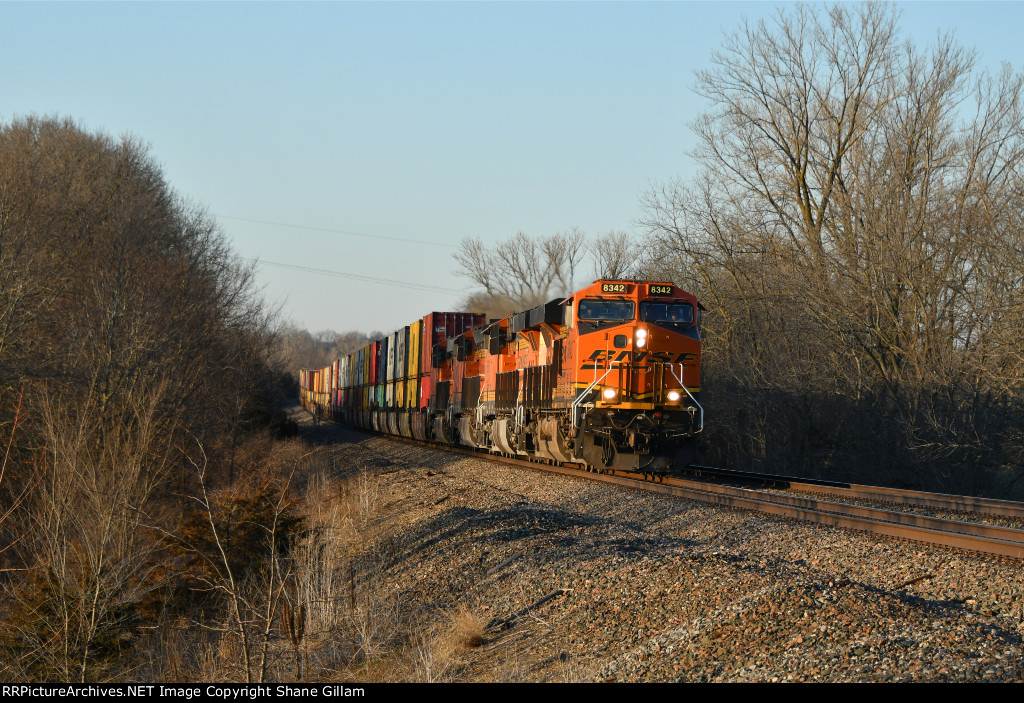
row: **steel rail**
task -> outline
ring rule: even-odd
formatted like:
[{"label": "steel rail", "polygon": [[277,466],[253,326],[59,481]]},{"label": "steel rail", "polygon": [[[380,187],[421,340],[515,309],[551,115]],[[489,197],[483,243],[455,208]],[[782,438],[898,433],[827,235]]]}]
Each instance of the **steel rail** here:
[{"label": "steel rail", "polygon": [[819,480],[811,480],[785,476],[700,466],[688,468],[691,473],[741,480],[748,480],[785,485],[787,489],[799,492],[822,494],[858,499],[863,499],[909,506],[939,509],[960,512],[1024,519],[1024,503],[1014,501],[966,496]]},{"label": "steel rail", "polygon": [[665,478],[666,483],[728,495],[752,497],[758,500],[823,512],[829,512],[879,521],[919,527],[946,532],[952,532],[985,537],[1006,541],[1024,543],[1024,530],[978,523],[952,520],[896,511],[812,498],[724,486],[672,478]]},{"label": "steel rail", "polygon": [[[616,484],[722,506],[746,509],[818,524],[844,528],[1020,560],[1024,560],[1024,530],[941,519],[827,501],[821,501],[754,490],[668,479],[661,483],[618,475],[596,474],[569,469],[557,472],[582,477]],[[541,466],[544,471],[562,468]]]}]

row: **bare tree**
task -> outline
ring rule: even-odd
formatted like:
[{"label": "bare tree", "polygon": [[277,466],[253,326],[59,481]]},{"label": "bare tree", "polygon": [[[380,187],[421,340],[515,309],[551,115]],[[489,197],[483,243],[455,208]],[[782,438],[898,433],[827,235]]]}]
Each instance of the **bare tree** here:
[{"label": "bare tree", "polygon": [[586,253],[586,235],[580,228],[573,227],[568,231],[541,238],[532,238],[521,232],[491,248],[486,247],[479,238],[465,238],[454,256],[460,267],[457,273],[468,278],[483,288],[484,293],[493,300],[508,300],[519,309],[532,306],[558,295],[568,294],[573,289],[576,270]]},{"label": "bare tree", "polygon": [[143,509],[167,472],[166,452],[161,449],[156,410],[163,397],[159,388],[153,394],[134,407],[130,422],[101,427],[86,404],[68,405],[63,401],[48,398],[43,406],[48,468],[45,478],[27,501],[28,510],[21,514],[25,530],[20,549],[24,578],[9,585],[9,595],[17,605],[18,616],[6,624],[20,643],[16,672],[48,672],[65,680],[88,681],[111,668],[111,646],[135,626],[137,609],[144,596],[160,585],[151,556],[157,545],[142,529],[149,521]]},{"label": "bare tree", "polygon": [[640,244],[638,240],[627,232],[611,230],[591,243],[591,252],[595,265],[595,274],[597,278],[622,279],[637,277],[642,257]]}]

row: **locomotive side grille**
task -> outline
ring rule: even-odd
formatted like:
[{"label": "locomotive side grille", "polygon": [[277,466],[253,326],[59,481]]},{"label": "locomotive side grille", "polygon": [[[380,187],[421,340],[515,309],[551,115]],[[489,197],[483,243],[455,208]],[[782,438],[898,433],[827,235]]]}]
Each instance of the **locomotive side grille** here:
[{"label": "locomotive side grille", "polygon": [[519,377],[520,375],[518,371],[511,371],[505,373],[497,374],[496,381],[496,390],[495,395],[497,412],[513,412],[518,398],[519,390]]},{"label": "locomotive side grille", "polygon": [[524,405],[530,409],[547,409],[552,407],[552,400],[554,388],[557,381],[556,365],[553,363],[542,366],[529,367],[524,369]]},{"label": "locomotive side grille", "polygon": [[450,397],[451,381],[442,381],[436,383],[434,387],[433,400],[433,410],[436,412],[443,412],[448,405]]},{"label": "locomotive side grille", "polygon": [[474,376],[464,378],[462,386],[462,408],[467,409],[472,409],[476,407],[479,401],[482,376]]}]

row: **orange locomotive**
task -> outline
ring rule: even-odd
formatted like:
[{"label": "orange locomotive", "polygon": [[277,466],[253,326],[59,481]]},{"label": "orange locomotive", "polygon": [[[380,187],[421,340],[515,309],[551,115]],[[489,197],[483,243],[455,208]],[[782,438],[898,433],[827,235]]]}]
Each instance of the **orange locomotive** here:
[{"label": "orange locomotive", "polygon": [[[600,280],[574,294],[489,323],[470,313],[432,313],[401,332],[394,334],[326,368],[301,372],[303,403],[318,415],[389,433],[447,444],[460,444],[499,454],[584,464],[592,470],[613,469],[657,474],[692,462],[697,438],[703,428],[703,410],[699,402],[701,347],[697,299],[670,283]],[[371,360],[389,358],[387,371]],[[391,393],[386,384],[402,388]]]}]

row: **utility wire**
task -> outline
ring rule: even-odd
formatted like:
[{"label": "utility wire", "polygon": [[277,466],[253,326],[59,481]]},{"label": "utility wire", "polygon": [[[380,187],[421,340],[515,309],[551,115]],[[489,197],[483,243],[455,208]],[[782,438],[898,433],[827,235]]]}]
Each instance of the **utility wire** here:
[{"label": "utility wire", "polygon": [[221,219],[233,220],[291,228],[356,236],[365,238],[421,244],[448,248],[452,249],[457,248],[456,245],[432,241],[369,234],[351,231],[303,225],[267,221],[249,218],[215,215]]},{"label": "utility wire", "polygon": [[433,291],[462,294],[467,291],[442,287],[374,277],[331,270],[277,262],[268,261],[262,259],[246,258],[245,260],[250,261],[260,266],[272,266],[285,269],[307,272],[322,275],[363,281],[371,283],[384,284],[394,287],[425,291]]}]

